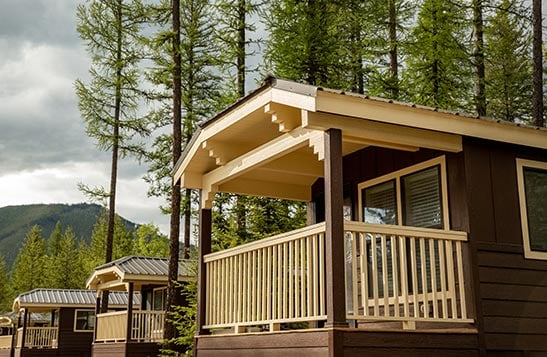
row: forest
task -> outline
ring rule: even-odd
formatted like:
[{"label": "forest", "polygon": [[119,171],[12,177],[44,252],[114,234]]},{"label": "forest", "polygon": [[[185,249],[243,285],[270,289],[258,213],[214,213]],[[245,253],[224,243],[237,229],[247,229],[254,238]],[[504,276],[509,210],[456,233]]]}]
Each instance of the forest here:
[{"label": "forest", "polygon": [[[24,250],[38,249],[44,265],[67,267],[66,254],[84,255],[83,259],[63,277],[40,274],[53,287],[73,283],[61,279],[84,279],[92,265],[110,261],[124,254],[159,254],[170,258],[170,277],[174,276],[179,258],[190,258],[197,193],[172,184],[172,169],[200,123],[246,95],[268,75],[320,86],[518,123],[544,127],[541,1],[504,0],[275,0],[264,2],[248,0],[87,0],[78,5],[77,30],[92,60],[88,80],[76,79],[74,86],[79,99],[79,108],[89,136],[95,140],[98,149],[111,153],[111,179],[107,187],[89,187],[83,183],[79,187],[93,201],[102,202],[109,212],[96,223],[97,233],[89,246],[79,246],[68,227],[56,229],[46,246],[38,227],[31,230],[17,259],[14,269],[28,257]],[[304,204],[264,198],[217,194],[213,210],[214,250],[229,247],[302,226],[305,222],[306,213]],[[132,247],[124,247],[125,232],[116,222],[116,196],[118,159],[142,161],[149,168],[145,180],[149,185],[149,195],[162,198],[165,203],[160,209],[171,217],[169,239],[140,226]],[[191,325],[183,321],[166,327],[166,336],[174,338],[177,327],[191,342]],[[37,282],[24,282],[15,269],[11,274],[11,283],[15,293],[33,287]],[[167,301],[174,301],[174,286],[170,283]],[[7,275],[0,264],[0,280]],[[48,269],[60,274],[62,269]]]}]

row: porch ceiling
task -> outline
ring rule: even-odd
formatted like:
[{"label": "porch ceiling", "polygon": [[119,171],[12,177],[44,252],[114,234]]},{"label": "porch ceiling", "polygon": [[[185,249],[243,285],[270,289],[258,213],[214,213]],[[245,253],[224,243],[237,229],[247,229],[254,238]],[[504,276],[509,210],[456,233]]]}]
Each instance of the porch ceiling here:
[{"label": "porch ceiling", "polygon": [[[319,102],[325,98],[315,87],[279,80],[275,86],[265,86],[201,126],[184,153],[174,172],[174,180],[180,180],[183,187],[188,188],[203,189],[202,204],[210,207],[215,192],[226,192],[307,201],[311,199],[311,185],[319,178],[323,176],[324,132],[331,128],[341,129],[343,136],[343,156],[372,145],[407,151],[416,151],[423,147],[453,152],[461,151],[461,136],[434,130],[427,130],[398,123],[393,124],[356,116],[354,112],[344,115],[339,114],[344,108],[333,110],[335,105],[329,96],[326,103]],[[326,108],[321,111],[317,110],[318,105]],[[349,105],[356,105],[350,101]]]}]

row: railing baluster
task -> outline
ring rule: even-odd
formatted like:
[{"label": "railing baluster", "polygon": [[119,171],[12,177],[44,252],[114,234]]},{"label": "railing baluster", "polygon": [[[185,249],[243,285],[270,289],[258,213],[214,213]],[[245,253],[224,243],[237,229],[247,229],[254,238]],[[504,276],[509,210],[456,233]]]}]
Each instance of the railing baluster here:
[{"label": "railing baluster", "polygon": [[368,293],[368,262],[366,238],[366,233],[359,233],[360,245],[360,256],[359,263],[360,261],[361,279],[361,298],[363,302],[363,316],[369,316],[368,306],[368,302],[369,298]]},{"label": "railing baluster", "polygon": [[429,250],[430,269],[431,275],[430,275],[432,291],[433,316],[435,319],[439,318],[437,298],[437,285],[436,262],[436,256],[434,247],[434,243],[435,243],[433,239],[429,239]]},{"label": "railing baluster", "polygon": [[462,251],[461,242],[455,242],[456,248],[456,253],[458,268],[458,281],[460,293],[460,298],[461,318],[463,319],[467,319],[465,292],[463,276],[463,272]]},{"label": "railing baluster", "polygon": [[451,309],[452,319],[457,319],[458,317],[456,302],[456,295],[455,278],[454,269],[453,254],[452,241],[445,241],[446,249],[447,267],[448,273],[449,291],[449,295],[451,299]]},{"label": "railing baluster", "polygon": [[388,275],[387,252],[387,244],[386,239],[387,241],[386,235],[380,235],[381,243],[381,254],[382,276],[383,293],[384,309],[384,316],[389,316],[389,296]]},{"label": "railing baluster", "polygon": [[371,232],[371,251],[372,269],[373,291],[374,315],[375,316],[379,316],[379,299],[378,286],[379,288],[378,279],[379,271],[378,271],[377,248],[376,236]]},{"label": "railing baluster", "polygon": [[324,263],[325,255],[325,237],[324,233],[320,233],[319,235],[319,290],[320,288],[319,295],[319,302],[320,304],[319,315],[326,315],[325,306],[325,261]]},{"label": "railing baluster", "polygon": [[418,295],[419,291],[418,287],[417,270],[417,265],[416,244],[415,237],[410,237],[411,262],[412,288],[413,294],[413,306],[414,318],[419,318],[419,308]]},{"label": "railing baluster", "polygon": [[428,291],[427,280],[426,256],[425,253],[425,241],[424,237],[419,239],[420,255],[421,277],[422,287],[422,299],[424,310],[423,317],[429,317]]},{"label": "railing baluster", "polygon": [[399,307],[399,280],[397,264],[398,261],[397,256],[398,258],[397,242],[395,236],[390,236],[391,252],[392,253],[391,258],[392,280],[393,291],[394,303],[394,316],[398,318],[400,314]]},{"label": "railing baluster", "polygon": [[446,268],[445,249],[443,241],[438,241],[439,257],[440,276],[441,290],[441,311],[442,309],[441,318],[445,319],[449,317],[447,307],[447,294],[446,289],[447,291],[446,276]]},{"label": "railing baluster", "polygon": [[352,288],[353,310],[352,315],[357,315],[358,313],[359,302],[358,299],[358,271],[357,267],[358,263],[357,256],[357,237],[355,232],[348,232],[351,236],[351,252],[352,262],[351,260],[352,268],[352,281],[349,283],[352,284]]}]

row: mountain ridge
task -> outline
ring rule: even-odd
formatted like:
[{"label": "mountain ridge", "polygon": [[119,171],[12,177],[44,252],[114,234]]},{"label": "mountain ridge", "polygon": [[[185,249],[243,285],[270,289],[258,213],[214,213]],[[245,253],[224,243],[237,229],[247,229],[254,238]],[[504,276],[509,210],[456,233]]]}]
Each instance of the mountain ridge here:
[{"label": "mountain ridge", "polygon": [[[55,203],[53,204],[39,204],[13,205],[0,207],[0,255],[3,255],[9,268],[15,259],[25,237],[29,230],[35,225],[41,226],[42,232],[42,237],[48,239],[57,222],[61,222],[63,230],[71,226],[77,238],[83,238],[86,242],[90,241],[93,228],[98,216],[104,212],[104,207],[94,204],[83,203],[69,204]],[[122,220],[128,229],[135,229],[137,224],[123,218]]]}]

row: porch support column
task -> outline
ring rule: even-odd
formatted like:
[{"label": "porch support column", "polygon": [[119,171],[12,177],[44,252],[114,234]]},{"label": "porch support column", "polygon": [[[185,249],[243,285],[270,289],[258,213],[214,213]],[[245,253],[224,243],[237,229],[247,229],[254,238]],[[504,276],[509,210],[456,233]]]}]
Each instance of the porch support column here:
[{"label": "porch support column", "polygon": [[135,283],[131,282],[127,284],[128,296],[127,317],[126,343],[131,341],[132,331],[132,323],[133,315],[132,317],[133,309],[133,300],[134,284]]},{"label": "porch support column", "polygon": [[205,324],[206,300],[207,291],[206,288],[206,266],[204,262],[204,256],[211,252],[211,243],[212,223],[211,208],[202,207],[200,208],[199,227],[198,274],[197,307],[197,335],[204,335],[209,332],[201,327]]},{"label": "porch support column", "polygon": [[22,341],[20,347],[23,348],[25,347],[25,343],[27,330],[28,318],[28,309],[24,307],[23,320]]},{"label": "porch support column", "polygon": [[325,217],[326,227],[325,242],[326,284],[326,304],[327,319],[325,327],[348,327],[346,320],[345,276],[344,271],[345,264],[344,243],[343,198],[342,146],[342,135],[340,129],[330,129],[325,132],[324,158],[325,196]]},{"label": "porch support column", "polygon": [[100,313],[101,305],[101,294],[100,290],[97,290],[97,293],[95,307],[95,320],[93,332],[93,342],[96,340],[98,324],[98,314]]}]

